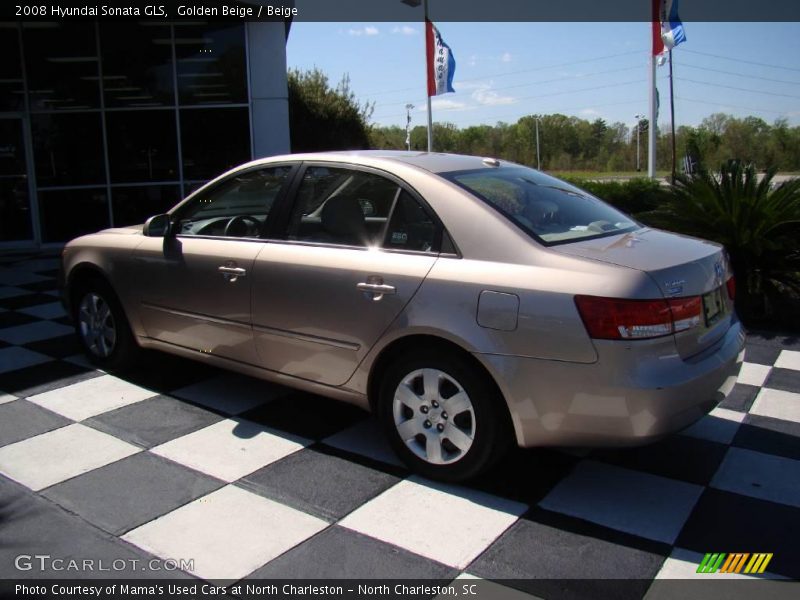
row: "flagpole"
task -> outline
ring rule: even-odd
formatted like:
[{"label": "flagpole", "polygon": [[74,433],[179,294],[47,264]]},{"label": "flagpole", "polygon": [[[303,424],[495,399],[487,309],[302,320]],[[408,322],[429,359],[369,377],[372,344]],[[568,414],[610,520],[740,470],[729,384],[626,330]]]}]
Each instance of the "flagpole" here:
[{"label": "flagpole", "polygon": [[653,41],[653,47],[650,53],[649,78],[649,108],[648,141],[648,178],[655,178],[656,150],[657,108],[656,73],[656,46],[660,39],[660,0],[652,0],[651,5],[652,6],[651,33]]},{"label": "flagpole", "polygon": [[432,110],[431,97],[427,86],[429,65],[428,64],[430,50],[427,45],[428,41],[427,31],[429,18],[427,0],[423,0],[424,18],[424,30],[426,42],[425,51],[425,65],[427,105],[427,151],[432,152],[433,139],[432,128]]},{"label": "flagpole", "polygon": [[671,133],[672,151],[671,183],[675,184],[676,170],[676,148],[675,125],[674,97],[673,86],[673,72],[672,49],[669,49],[669,70],[670,92]]}]

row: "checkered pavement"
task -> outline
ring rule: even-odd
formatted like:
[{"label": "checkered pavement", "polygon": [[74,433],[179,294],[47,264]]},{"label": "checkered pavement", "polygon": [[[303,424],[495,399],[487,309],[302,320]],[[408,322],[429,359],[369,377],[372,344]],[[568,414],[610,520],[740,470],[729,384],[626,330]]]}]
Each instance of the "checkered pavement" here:
[{"label": "checkered pavement", "polygon": [[[800,340],[784,336],[750,335],[740,379],[727,399],[706,418],[682,433],[645,448],[584,451],[516,450],[490,474],[466,486],[441,485],[410,474],[393,456],[371,417],[356,408],[166,355],[148,355],[140,368],[123,378],[97,370],[86,362],[56,296],[57,257],[0,262],[0,532],[0,578],[64,576],[56,571],[19,572],[11,559],[21,552],[44,551],[55,558],[194,559],[193,576],[205,579],[280,578],[374,578],[451,579],[464,576],[507,581],[543,598],[560,597],[587,578],[636,580],[632,597],[644,596],[654,579],[699,577],[693,572],[705,552],[773,552],[767,577],[800,579],[800,546],[795,539],[800,527]],[[154,576],[130,569],[114,576]],[[555,590],[546,585],[564,579]]]}]

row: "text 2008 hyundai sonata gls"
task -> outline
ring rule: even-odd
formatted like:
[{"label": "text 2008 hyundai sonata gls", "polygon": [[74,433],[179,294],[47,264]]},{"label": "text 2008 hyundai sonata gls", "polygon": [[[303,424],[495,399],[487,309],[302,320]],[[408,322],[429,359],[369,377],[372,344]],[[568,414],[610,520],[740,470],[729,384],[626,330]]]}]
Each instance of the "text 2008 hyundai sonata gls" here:
[{"label": "text 2008 hyundai sonata gls", "polygon": [[141,347],[165,350],[376,410],[397,453],[413,468],[430,477],[449,480],[467,479],[489,466],[509,444],[591,446],[640,444],[688,426],[713,408],[736,381],[745,336],[733,310],[734,285],[725,252],[719,245],[644,227],[584,191],[535,170],[503,161],[455,155],[375,151],[281,156],[247,163],[203,186],[168,213],[137,227],[111,229],[71,241],[63,251],[65,298],[86,351],[100,366],[121,367]]}]

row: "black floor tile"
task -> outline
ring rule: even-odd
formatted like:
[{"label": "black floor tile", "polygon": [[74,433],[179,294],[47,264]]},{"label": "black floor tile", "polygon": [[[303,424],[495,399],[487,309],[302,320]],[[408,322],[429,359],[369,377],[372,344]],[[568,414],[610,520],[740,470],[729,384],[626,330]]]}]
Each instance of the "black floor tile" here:
[{"label": "black floor tile", "polygon": [[745,418],[731,445],[764,453],[771,454],[793,459],[800,460],[800,423],[782,420],[764,416],[749,414]]},{"label": "black floor tile", "polygon": [[0,328],[13,327],[13,326],[24,325],[39,320],[39,319],[26,314],[9,310],[11,311],[0,312]]},{"label": "black floor tile", "polygon": [[704,554],[708,552],[770,552],[774,554],[768,570],[787,577],[800,578],[800,546],[797,542],[795,532],[800,531],[800,508],[742,496],[737,494],[709,488],[705,489],[674,545]]},{"label": "black floor tile", "polygon": [[426,580],[450,580],[458,574],[457,570],[372,538],[344,528],[333,526],[290,550],[252,573],[247,579],[317,579],[321,580],[342,579],[409,579],[419,582]]},{"label": "black floor tile", "polygon": [[800,391],[800,371],[792,369],[777,368],[773,368],[770,372],[764,384],[764,387],[799,393]]},{"label": "black floor tile", "polygon": [[22,308],[26,308],[42,304],[52,303],[57,300],[57,299],[49,295],[41,293],[32,293],[6,298],[0,298],[0,307],[10,310],[16,310]]},{"label": "black floor tile", "polygon": [[[53,291],[58,288],[58,283],[56,278],[50,278],[46,280],[23,284],[16,286],[20,288],[35,292],[44,292]],[[55,297],[54,300],[58,300]]]},{"label": "black floor tile", "polygon": [[293,393],[277,398],[246,412],[239,416],[263,425],[292,433],[315,440],[320,440],[355,424],[368,417],[368,413],[354,406],[323,397],[302,393]]},{"label": "black floor tile", "polygon": [[5,373],[0,374],[0,390],[22,397],[31,396],[102,375],[103,373],[95,370],[63,361],[57,360]]},{"label": "black floor tile", "polygon": [[43,495],[72,512],[112,534],[119,535],[224,486],[223,482],[149,453],[142,452],[47,488]]},{"label": "black floor tile", "polygon": [[[186,574],[177,571],[161,570],[156,572],[143,568],[154,556],[86,524],[84,520],[58,507],[51,502],[0,476],[0,528],[2,532],[2,548],[10,560],[0,560],[0,579],[22,579],[65,578],[66,563],[70,559],[94,559],[94,566],[102,558],[107,567],[115,560],[119,560],[120,569],[113,572],[114,577],[137,578],[187,578]],[[43,569],[39,560],[31,559],[31,570],[22,571],[15,568],[15,561],[9,558],[13,555],[47,555]],[[103,579],[109,577],[109,572],[96,569],[80,570],[80,578]],[[58,571],[51,559],[65,558]],[[67,576],[78,577],[74,571]]]},{"label": "black floor tile", "polygon": [[68,334],[66,335],[30,343],[23,345],[28,349],[56,358],[64,358],[83,353],[83,349],[76,334]]},{"label": "black floor tile", "polygon": [[727,446],[716,442],[678,435],[670,436],[659,442],[645,446],[633,448],[618,448],[597,450],[592,453],[592,458],[615,465],[700,485],[706,485],[711,479],[724,458]]},{"label": "black floor tile", "polygon": [[719,407],[742,412],[748,412],[750,409],[760,389],[759,387],[750,385],[737,383],[726,399],[719,404]]},{"label": "black floor tile", "polygon": [[84,424],[134,444],[147,448],[152,447],[193,432],[222,420],[222,417],[210,411],[168,396],[157,396],[98,415],[86,420]]},{"label": "black floor tile", "polygon": [[241,486],[287,505],[332,521],[338,520],[399,481],[398,477],[311,449],[304,449],[248,475],[239,482]]},{"label": "black floor tile", "polygon": [[42,408],[25,400],[18,400],[7,403],[0,404],[0,446],[11,444],[61,427],[72,423],[72,421],[57,414]]},{"label": "black floor tile", "polygon": [[781,351],[781,347],[766,346],[758,344],[746,344],[745,359],[746,362],[754,363],[771,366],[775,363]]},{"label": "black floor tile", "polygon": [[114,374],[137,385],[165,393],[211,378],[224,372],[207,364],[156,351],[144,351],[138,363],[134,368]]},{"label": "black floor tile", "polygon": [[669,546],[640,538],[539,509],[532,509],[525,517],[514,524],[491,546],[467,568],[468,573],[494,580],[515,580],[504,583],[544,598],[625,598],[638,599],[642,597],[670,551]]},{"label": "black floor tile", "polygon": [[543,498],[565,477],[570,473],[579,459],[567,453],[549,449],[530,449],[514,448],[485,473],[470,482],[470,486],[492,494],[531,505],[535,504]]}]

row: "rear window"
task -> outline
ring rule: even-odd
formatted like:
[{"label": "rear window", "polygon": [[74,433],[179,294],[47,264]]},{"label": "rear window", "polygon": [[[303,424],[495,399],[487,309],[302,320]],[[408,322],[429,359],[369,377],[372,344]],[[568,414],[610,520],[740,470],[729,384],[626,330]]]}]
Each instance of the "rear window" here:
[{"label": "rear window", "polygon": [[641,227],[635,220],[605,203],[587,192],[558,179],[526,167],[500,167],[491,169],[483,169],[440,174],[485,201],[544,244],[551,245],[598,237],[605,237],[635,230]]}]

